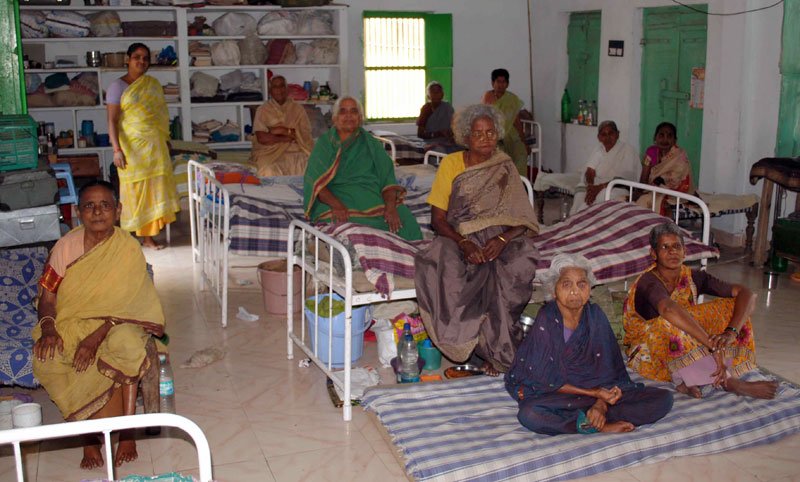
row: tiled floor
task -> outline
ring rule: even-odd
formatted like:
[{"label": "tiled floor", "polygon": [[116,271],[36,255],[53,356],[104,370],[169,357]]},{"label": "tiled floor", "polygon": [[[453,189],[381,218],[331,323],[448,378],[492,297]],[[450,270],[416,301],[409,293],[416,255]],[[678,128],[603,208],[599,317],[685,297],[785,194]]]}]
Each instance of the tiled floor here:
[{"label": "tiled floor", "polygon": [[[286,360],[285,322],[265,315],[256,284],[232,290],[228,328],[220,328],[218,303],[208,294],[196,294],[186,224],[173,228],[174,246],[159,252],[147,251],[147,259],[154,265],[156,283],[168,320],[175,374],[178,412],[199,423],[211,443],[215,478],[222,481],[367,480],[405,480],[405,474],[393,455],[393,450],[360,409],[355,407],[353,421],[344,424],[340,411],[331,406],[321,371],[313,367],[299,369],[297,360]],[[771,445],[701,457],[685,457],[601,475],[591,480],[624,481],[684,480],[777,481],[800,480],[800,436],[793,436]],[[710,271],[731,281],[749,284],[760,294],[754,320],[760,365],[786,378],[800,383],[800,356],[797,347],[800,340],[800,283],[791,283],[784,274],[776,291],[762,290],[762,272],[738,261],[711,266]],[[26,481],[77,481],[105,476],[103,470],[83,471],[77,467],[82,454],[78,441],[50,441],[24,447]],[[149,475],[174,470],[194,474],[197,466],[193,446],[178,434],[163,433],[161,437],[139,438],[139,460],[118,470],[117,477],[133,473]],[[226,350],[225,359],[202,369],[181,369],[178,365],[195,351],[211,346]],[[9,447],[0,448],[0,480],[14,481],[13,457]],[[58,423],[61,417],[42,389],[31,392],[43,405],[45,423]],[[236,277],[254,282],[256,258],[239,258],[232,264],[249,267],[233,271]],[[262,316],[258,322],[243,322],[234,317],[239,305]],[[375,345],[368,342],[362,363],[378,366]],[[0,390],[3,395],[15,390],[7,387]],[[385,380],[389,380],[388,371],[381,372]]]}]

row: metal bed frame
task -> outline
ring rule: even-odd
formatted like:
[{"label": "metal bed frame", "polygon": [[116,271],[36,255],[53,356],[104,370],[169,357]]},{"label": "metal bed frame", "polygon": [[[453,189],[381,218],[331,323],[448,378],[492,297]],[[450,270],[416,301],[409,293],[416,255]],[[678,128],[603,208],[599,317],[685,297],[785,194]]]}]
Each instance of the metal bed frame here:
[{"label": "metal bed frame", "polygon": [[102,432],[104,435],[106,466],[108,480],[115,480],[115,465],[113,461],[111,445],[111,432],[128,429],[160,426],[179,428],[188,434],[194,442],[198,455],[200,482],[211,482],[213,478],[210,447],[206,437],[198,425],[191,420],[180,415],[161,413],[154,413],[79,421],[8,430],[0,430],[0,445],[13,444],[16,467],[17,482],[25,482],[21,449],[20,443],[68,437]]}]

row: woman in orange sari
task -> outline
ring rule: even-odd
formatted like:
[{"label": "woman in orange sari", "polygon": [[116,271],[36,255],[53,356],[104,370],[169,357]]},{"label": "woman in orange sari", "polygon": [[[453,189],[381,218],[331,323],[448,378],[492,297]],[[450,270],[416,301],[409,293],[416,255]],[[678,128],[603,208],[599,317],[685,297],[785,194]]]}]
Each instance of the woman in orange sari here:
[{"label": "woman in orange sari", "polygon": [[[712,385],[740,395],[769,399],[774,398],[777,386],[775,381],[744,381],[740,377],[756,368],[753,329],[750,318],[757,296],[745,286],[726,283],[703,271],[691,269],[684,265],[684,243],[682,231],[674,223],[668,222],[653,228],[650,234],[651,255],[656,263],[636,280],[630,290],[624,309],[623,321],[625,332],[624,344],[628,346],[629,366],[647,378],[675,383],[677,391],[701,399],[701,387]],[[718,297],[710,302],[698,304],[697,298],[701,293]]]},{"label": "woman in orange sari", "polygon": [[[668,122],[662,122],[657,126],[654,138],[654,145],[650,146],[646,151],[645,157],[642,162],[643,166],[639,182],[691,194],[694,190],[691,174],[691,166],[686,152],[676,144],[677,138],[676,126]],[[637,199],[637,203],[647,208],[652,208],[652,195],[646,194]],[[655,203],[659,208],[662,215],[666,213],[665,199],[663,195],[657,195]]]}]

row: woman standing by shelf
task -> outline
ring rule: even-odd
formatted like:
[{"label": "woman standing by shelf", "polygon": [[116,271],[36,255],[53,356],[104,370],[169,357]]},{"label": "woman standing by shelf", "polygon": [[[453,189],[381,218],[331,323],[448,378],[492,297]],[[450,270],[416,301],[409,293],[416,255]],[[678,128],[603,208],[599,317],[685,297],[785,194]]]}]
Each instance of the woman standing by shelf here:
[{"label": "woman standing by shelf", "polygon": [[110,139],[114,152],[114,165],[119,169],[121,206],[121,228],[127,231],[135,231],[137,236],[141,237],[143,246],[158,249],[164,248],[153,240],[165,225],[175,221],[179,207],[167,142],[169,138],[169,114],[160,82],[146,73],[150,65],[150,49],[142,43],[133,43],[127,50],[128,61],[127,74],[113,82],[108,89],[106,99]]}]

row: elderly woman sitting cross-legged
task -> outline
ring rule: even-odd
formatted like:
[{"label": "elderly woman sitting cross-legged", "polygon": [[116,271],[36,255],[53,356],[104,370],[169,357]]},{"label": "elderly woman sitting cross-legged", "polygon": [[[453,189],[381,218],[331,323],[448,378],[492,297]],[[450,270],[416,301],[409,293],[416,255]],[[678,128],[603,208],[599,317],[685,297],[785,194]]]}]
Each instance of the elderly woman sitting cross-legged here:
[{"label": "elderly woman sitting cross-legged", "polygon": [[523,426],[535,432],[551,435],[567,433],[618,432],[630,432],[637,426],[656,422],[667,414],[672,406],[672,395],[669,391],[632,382],[626,370],[619,347],[606,315],[597,305],[588,303],[591,287],[595,282],[588,260],[579,255],[560,254],[555,256],[543,281],[548,297],[556,297],[541,308],[529,333],[517,351],[514,362],[505,379],[507,390],[519,404],[518,419]]},{"label": "elderly woman sitting cross-legged", "polygon": [[431,206],[432,225],[438,235],[427,249],[418,253],[415,259],[415,281],[420,311],[428,333],[440,350],[452,361],[466,361],[474,351],[485,361],[484,370],[494,376],[508,368],[521,337],[521,331],[515,322],[530,299],[538,254],[531,237],[539,231],[535,216],[511,158],[497,148],[497,140],[503,137],[503,117],[495,107],[484,105],[473,105],[456,114],[454,133],[458,142],[468,146],[467,151],[450,154],[442,160],[427,201]]},{"label": "elderly woman sitting cross-legged", "polygon": [[[82,225],[61,238],[53,248],[40,281],[39,322],[33,331],[33,372],[68,422],[135,414],[138,381],[157,375],[155,346],[150,334],[163,335],[164,315],[139,243],[125,231],[116,226],[122,207],[117,201],[112,185],[104,181],[92,181],[81,189],[79,196],[79,215]],[[114,460],[116,466],[137,458],[136,446],[130,432],[122,432]],[[81,468],[92,469],[104,463],[96,437],[85,445]],[[154,381],[142,388],[155,387],[158,378],[149,378]]]}]

